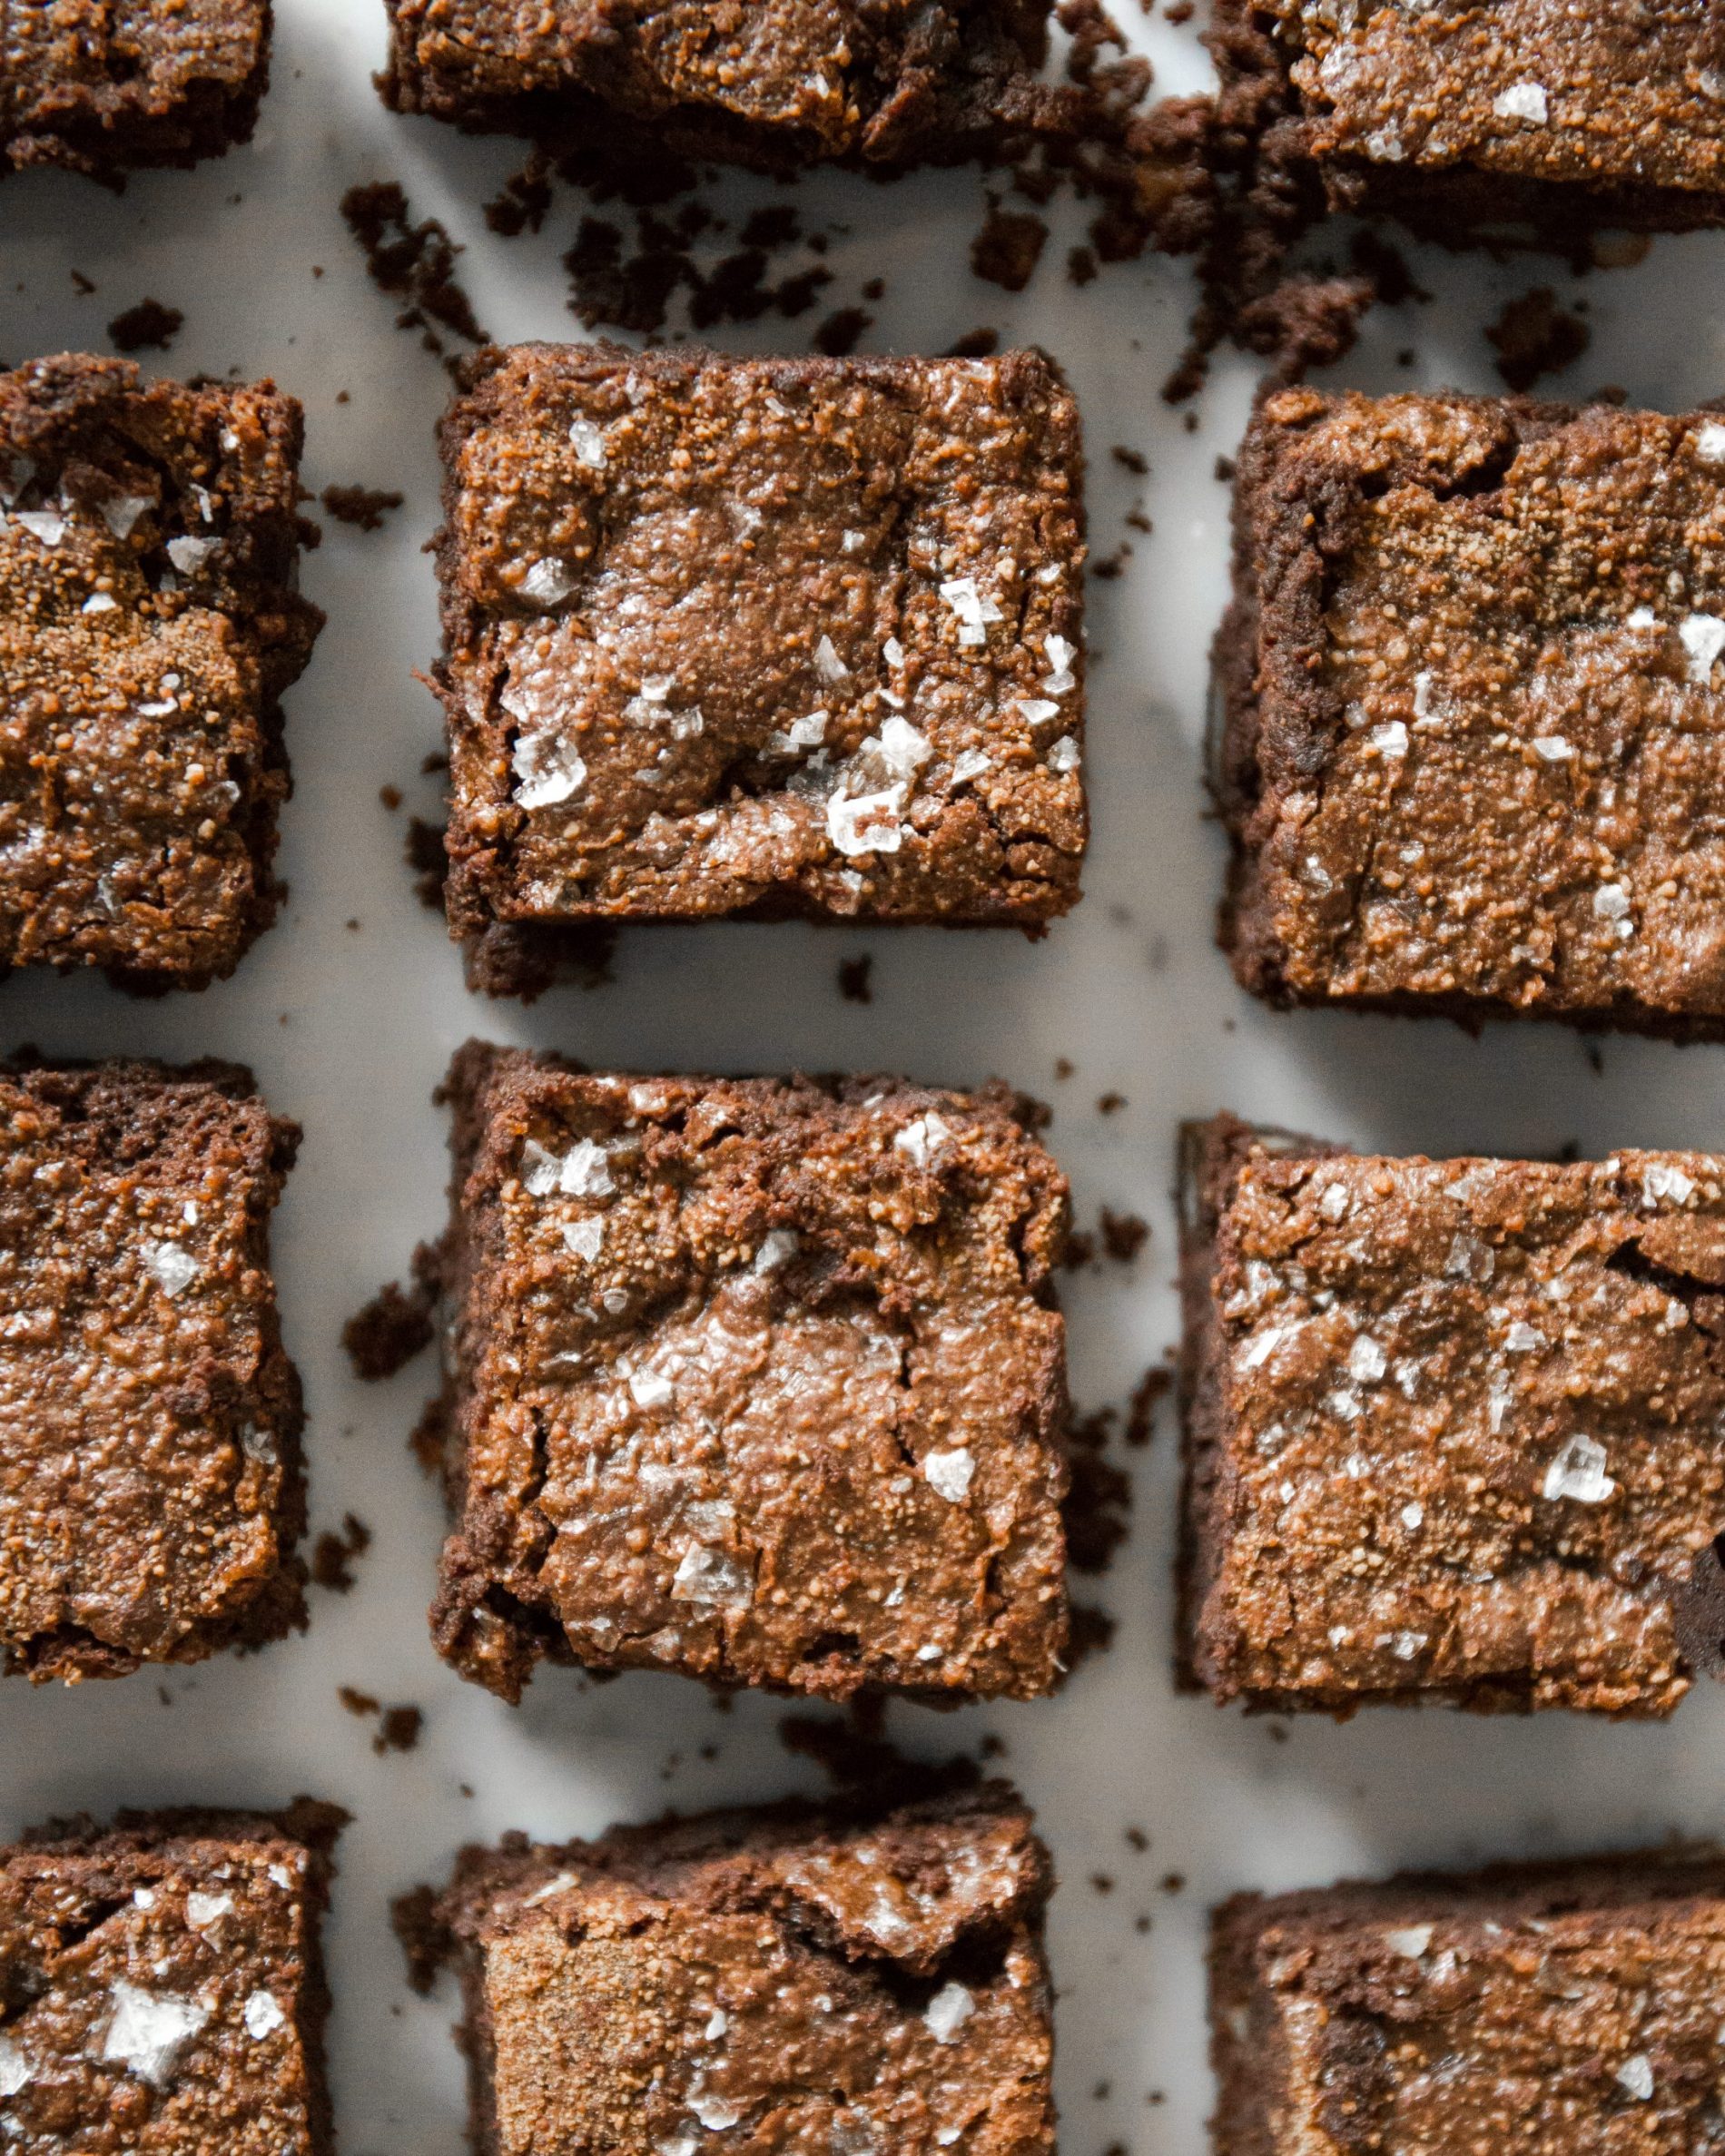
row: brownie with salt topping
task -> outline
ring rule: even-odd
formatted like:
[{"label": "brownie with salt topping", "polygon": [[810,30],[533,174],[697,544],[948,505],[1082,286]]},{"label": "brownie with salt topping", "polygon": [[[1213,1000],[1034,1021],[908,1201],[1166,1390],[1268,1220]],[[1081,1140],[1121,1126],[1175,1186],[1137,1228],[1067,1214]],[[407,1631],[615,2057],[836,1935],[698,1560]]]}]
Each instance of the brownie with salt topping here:
[{"label": "brownie with salt topping", "polygon": [[227,974],[274,916],[282,893],[272,874],[279,806],[289,788],[278,699],[306,665],[322,615],[294,590],[300,549],[311,534],[298,514],[301,408],[271,385],[145,383],[133,362],[63,354],[0,374],[0,842],[8,871],[0,882],[0,965],[103,968],[125,986],[199,988]]},{"label": "brownie with salt topping", "polygon": [[1014,1791],[996,1783],[883,1812],[791,1805],[617,1830],[593,1843],[468,1849],[436,1912],[464,1978],[474,2149],[485,2156],[543,2156],[550,2150],[647,2156],[713,2144],[843,2156],[931,2156],[957,2146],[978,2156],[1053,2156],[1050,1994],[1041,1941],[1051,1866]]},{"label": "brownie with salt topping", "polygon": [[268,1253],[269,1222],[300,1137],[296,1126],[271,1117],[244,1070],[209,1062],[182,1069],[119,1062],[73,1068],[0,1066],[0,1427],[5,1432],[0,1489],[0,1668],[37,1679],[108,1677],[273,1639],[303,1620],[303,1568],[293,1551],[305,1522],[299,1383],[281,1344]]},{"label": "brownie with salt topping", "polygon": [[537,986],[570,932],[613,921],[799,914],[833,920],[1042,926],[1076,902],[1087,825],[1081,777],[1081,458],[1077,409],[1056,368],[1031,351],[982,360],[724,359],[699,353],[532,345],[478,354],[443,428],[446,524],[439,541],[446,654],[439,678],[451,735],[448,916],[482,986]]},{"label": "brownie with salt topping", "polygon": [[1266,1897],[1238,1895],[1215,1912],[1210,1960],[1211,2045],[1220,2098],[1212,2124],[1216,2156],[1314,2156],[1315,2151],[1515,2150],[1517,2156],[1572,2156],[1581,2149],[1639,2156],[1695,2156],[1718,2145],[1721,1972],[1725,1972],[1725,1863],[1715,1851],[1665,1849],[1563,1862],[1497,1866],[1467,1875],[1416,1874]]},{"label": "brownie with salt topping", "polygon": [[55,1823],[0,1851],[0,2142],[25,2156],[76,2147],[82,2156],[329,2156],[334,2143],[322,2060],[328,2003],[319,1936],[329,1893],[331,1847],[345,1816],[335,1807],[302,1798],[278,1815],[192,1810],[123,1814],[110,1829],[85,1820]]},{"label": "brownie with salt topping", "polygon": [[1708,1154],[1627,1151],[1597,1163],[1358,1156],[1224,1118],[1187,1128],[1183,1173],[1186,1466],[1179,1659],[1186,1684],[1257,1707],[1347,1713],[1368,1702],[1446,1702],[1485,1710],[1565,1707],[1628,1717],[1668,1714],[1690,1686],[1683,1614],[1725,1518],[1725,1159]]},{"label": "brownie with salt topping", "polygon": [[1065,1332],[1052,1294],[1069,1212],[1066,1183],[1030,1130],[1030,1107],[995,1086],[967,1096],[891,1080],[634,1078],[585,1074],[554,1058],[471,1044],[452,1068],[456,1203],[442,1264],[451,1320],[445,1418],[452,1526],[432,1619],[439,1648],[460,1672],[513,1699],[542,1655],[600,1669],[659,1668],[710,1681],[845,1698],[864,1687],[905,1688],[941,1698],[1040,1695],[1055,1684],[1065,1639]]},{"label": "brownie with salt topping", "polygon": [[1326,396],[1294,389],[1267,398],[1244,444],[1236,492],[1235,598],[1215,649],[1223,733],[1215,783],[1235,848],[1222,935],[1242,985],[1274,1003],[1448,1015],[1467,1023],[1515,1015],[1687,1038],[1725,1036],[1725,739],[1714,724],[1725,655],[1725,419],[1450,395]]}]

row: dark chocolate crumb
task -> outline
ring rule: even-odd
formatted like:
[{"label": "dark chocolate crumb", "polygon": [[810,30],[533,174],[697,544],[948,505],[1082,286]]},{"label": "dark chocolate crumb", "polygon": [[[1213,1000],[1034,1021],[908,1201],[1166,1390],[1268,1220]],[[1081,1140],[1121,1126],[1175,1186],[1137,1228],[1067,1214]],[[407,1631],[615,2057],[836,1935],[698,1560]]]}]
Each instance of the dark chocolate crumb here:
[{"label": "dark chocolate crumb", "polygon": [[386,783],[379,789],[379,797],[381,804],[391,812],[398,811],[401,807],[404,798],[402,791],[393,784]]},{"label": "dark chocolate crumb", "polygon": [[1129,1478],[1103,1455],[1120,1417],[1115,1409],[1104,1408],[1072,1419],[1067,1442],[1071,1483],[1062,1509],[1070,1566],[1088,1577],[1105,1574],[1127,1532],[1132,1491]]},{"label": "dark chocolate crumb", "polygon": [[1149,1234],[1148,1224],[1136,1214],[1115,1212],[1104,1205],[1099,1216],[1099,1230],[1103,1253],[1112,1261],[1122,1264],[1131,1264],[1140,1252]]},{"label": "dark chocolate crumb", "polygon": [[1150,1846],[1149,1836],[1140,1827],[1133,1826],[1125,1829],[1124,1837],[1131,1848],[1139,1853],[1147,1852]]},{"label": "dark chocolate crumb", "polygon": [[185,318],[182,310],[166,306],[155,299],[148,298],[117,315],[107,325],[107,335],[118,351],[129,354],[147,348],[167,351],[182,328]]},{"label": "dark chocolate crumb", "polygon": [[1067,261],[1067,274],[1069,281],[1075,287],[1081,289],[1094,281],[1099,273],[1099,265],[1094,250],[1088,245],[1078,245],[1070,250]]},{"label": "dark chocolate crumb", "polygon": [[1070,1079],[1074,1074],[1077,1067],[1069,1058],[1062,1056],[1056,1058],[1054,1068],[1055,1078],[1059,1081]]},{"label": "dark chocolate crumb", "polygon": [[1162,1891],[1169,1895],[1178,1895],[1184,1889],[1186,1883],[1185,1875],[1178,1872],[1169,1872],[1164,1875],[1159,1884]]},{"label": "dark chocolate crumb", "polygon": [[370,533],[382,527],[387,513],[402,506],[405,497],[400,492],[352,486],[331,485],[324,489],[319,498],[326,512],[340,522]]},{"label": "dark chocolate crumb", "polygon": [[344,1708],[354,1716],[362,1718],[378,1714],[380,1710],[380,1701],[375,1697],[346,1685],[338,1687],[338,1698]]},{"label": "dark chocolate crumb", "polygon": [[871,978],[873,962],[872,955],[865,953],[841,960],[838,970],[838,983],[841,995],[845,1000],[865,1005],[872,1003],[872,996]]},{"label": "dark chocolate crumb", "polygon": [[780,1718],[779,1735],[787,1751],[813,1759],[842,1790],[867,1790],[871,1802],[902,1803],[974,1786],[981,1777],[977,1759],[960,1755],[936,1765],[908,1758],[884,1737],[884,1698],[877,1694],[858,1698],[840,1716],[792,1713]]},{"label": "dark chocolate crumb", "polygon": [[310,1564],[310,1576],[313,1585],[340,1593],[349,1593],[356,1582],[351,1564],[368,1550],[372,1541],[371,1530],[350,1512],[346,1513],[340,1532],[325,1531],[317,1537]]},{"label": "dark chocolate crumb", "polygon": [[1098,1255],[1098,1238],[1089,1231],[1073,1228],[1068,1231],[1062,1262],[1065,1270],[1075,1272],[1084,1270],[1095,1263]]},{"label": "dark chocolate crumb", "polygon": [[417,1706],[403,1704],[390,1707],[384,1710],[379,1733],[373,1739],[372,1750],[380,1757],[389,1752],[409,1752],[416,1748],[423,1728],[423,1711]]},{"label": "dark chocolate crumb", "polygon": [[426,349],[440,357],[448,352],[443,332],[478,346],[488,340],[453,271],[459,249],[440,222],[432,217],[413,224],[407,195],[396,182],[377,182],[350,188],[340,200],[340,212],[364,254],[371,279],[385,293],[404,302],[395,320],[397,328],[419,331]]},{"label": "dark chocolate crumb", "polygon": [[1148,475],[1149,468],[1148,460],[1143,452],[1126,445],[1114,445],[1109,452],[1113,460],[1133,474],[1142,477]]},{"label": "dark chocolate crumb", "polygon": [[1218,483],[1230,484],[1236,477],[1237,467],[1234,459],[1219,454],[1215,460],[1212,475]]},{"label": "dark chocolate crumb", "polygon": [[1148,1370],[1129,1398],[1122,1432],[1123,1442],[1129,1449],[1140,1450],[1148,1446],[1153,1432],[1154,1417],[1158,1405],[1171,1388],[1172,1373],[1166,1366],[1154,1366]]},{"label": "dark chocolate crumb", "polygon": [[1050,231],[1044,221],[1034,213],[1003,211],[995,198],[991,198],[985,219],[971,244],[971,265],[974,275],[1014,293],[1024,290],[1034,273]]},{"label": "dark chocolate crumb", "polygon": [[[419,1885],[395,1898],[390,1905],[391,1925],[406,1958],[409,1986],[419,1995],[429,1995],[439,1972],[454,1950],[454,1937],[437,1917],[438,1894],[429,1885]],[[464,1787],[463,1794],[473,1794]]]},{"label": "dark chocolate crumb", "polygon": [[444,828],[418,816],[409,819],[404,848],[408,866],[414,874],[414,888],[422,903],[433,911],[441,912],[448,866]]},{"label": "dark chocolate crumb", "polygon": [[97,285],[83,272],[74,268],[69,271],[70,280],[75,290],[82,296],[93,296],[98,290]]},{"label": "dark chocolate crumb", "polygon": [[1578,314],[1560,305],[1551,287],[1538,287],[1506,303],[1494,322],[1485,331],[1486,340],[1497,351],[1496,369],[1511,389],[1523,394],[1544,375],[1561,371],[1582,356],[1591,341],[1591,330]]},{"label": "dark chocolate crumb", "polygon": [[1071,1671],[1107,1649],[1111,1643],[1117,1629],[1114,1619],[1097,1606],[1074,1602],[1070,1611],[1070,1626],[1066,1659],[1068,1670]]},{"label": "dark chocolate crumb", "polygon": [[1097,1112],[1105,1116],[1115,1114],[1129,1105],[1125,1096],[1117,1091],[1109,1090],[1099,1096],[1096,1103]]},{"label": "dark chocolate crumb", "polygon": [[553,199],[548,163],[541,151],[535,149],[521,170],[506,179],[498,194],[484,206],[484,213],[488,229],[502,237],[518,237],[524,231],[538,232]]},{"label": "dark chocolate crumb", "polygon": [[370,1302],[348,1320],[342,1330],[342,1344],[356,1374],[366,1382],[378,1382],[392,1376],[430,1343],[434,1335],[431,1313],[435,1304],[435,1287],[427,1282],[415,1281],[408,1294],[396,1283],[386,1284]]},{"label": "dark chocolate crumb", "polygon": [[948,348],[945,357],[960,359],[990,357],[1000,349],[1000,334],[998,330],[989,328],[979,327],[964,333]]},{"label": "dark chocolate crumb", "polygon": [[827,357],[843,357],[852,353],[874,318],[860,307],[851,306],[835,310],[817,327],[811,340],[813,349]]},{"label": "dark chocolate crumb", "polygon": [[[1112,1893],[1116,1883],[1112,1876],[1100,1873],[1090,1875],[1089,1883],[1094,1891],[1101,1895]],[[1098,2093],[1105,2097],[1107,2091],[1107,2085],[1103,2083]]]}]

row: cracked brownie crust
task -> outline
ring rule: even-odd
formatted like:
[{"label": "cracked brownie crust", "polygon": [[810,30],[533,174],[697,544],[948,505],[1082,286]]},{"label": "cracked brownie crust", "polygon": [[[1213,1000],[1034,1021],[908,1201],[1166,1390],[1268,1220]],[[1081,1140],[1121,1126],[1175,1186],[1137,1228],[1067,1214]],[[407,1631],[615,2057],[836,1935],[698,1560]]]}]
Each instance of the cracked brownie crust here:
[{"label": "cracked brownie crust", "polygon": [[473,1046],[455,1064],[455,1215],[444,1257],[452,1329],[447,1462],[454,1521],[432,1622],[439,1649],[461,1672],[513,1698],[543,1653],[600,1669],[660,1667],[724,1684],[847,1697],[864,1686],[911,1688],[941,1697],[1035,1696],[1053,1687],[1066,1635],[1064,1329],[1050,1285],[1066,1230],[1067,1186],[1003,1088],[961,1096],[889,1080],[633,1079],[582,1074],[550,1058]]},{"label": "cracked brownie crust", "polygon": [[298,1379],[281,1346],[268,1257],[268,1224],[299,1139],[295,1125],[271,1118],[244,1070],[211,1063],[182,1069],[113,1062],[86,1068],[0,1068],[0,1652],[5,1670],[38,1679],[122,1676],[146,1663],[191,1662],[225,1647],[258,1645],[303,1622],[303,1568],[293,1553],[305,1515]]},{"label": "cracked brownie crust", "polygon": [[1215,650],[1225,725],[1216,783],[1235,852],[1221,933],[1241,983],[1268,1001],[1484,1018],[1523,1015],[1693,1039],[1725,1033],[1725,740],[1714,724],[1725,636],[1725,424],[1705,412],[1680,416],[1446,395],[1326,398],[1298,389],[1267,398],[1247,435],[1236,492],[1235,597]]},{"label": "cracked brownie crust", "polygon": [[612,1832],[598,1842],[547,1848],[514,1837],[499,1850],[468,1849],[439,1913],[456,1940],[465,1988],[475,2156],[544,2156],[549,2150],[652,2156],[721,2136],[791,2156],[931,2155],[957,2145],[977,2156],[1053,2156],[1050,1995],[1040,1937],[1051,1870],[1025,1809],[1004,1784],[880,1815],[791,1806]]},{"label": "cracked brownie crust", "polygon": [[1180,1674],[1223,1701],[1346,1713],[1372,1701],[1453,1703],[1478,1708],[1568,1707],[1635,1717],[1669,1713],[1691,1682],[1672,1610],[1725,1521],[1725,1167],[1714,1155],[1626,1151],[1599,1164],[1354,1156],[1224,1119],[1188,1128],[1184,1207],[1186,1476]]},{"label": "cracked brownie crust", "polygon": [[297,513],[301,408],[268,382],[239,388],[144,382],[133,362],[64,355],[0,374],[0,844],[8,871],[0,890],[0,965],[102,966],[124,986],[197,988],[231,972],[247,946],[272,920],[281,892],[272,875],[278,809],[289,788],[278,698],[306,665],[322,616],[293,589],[306,528]]},{"label": "cracked brownie crust", "polygon": [[509,986],[547,930],[597,921],[746,914],[1040,927],[1075,902],[1087,827],[1081,775],[1081,458],[1076,407],[1054,367],[1034,352],[986,360],[741,360],[587,347],[527,346],[478,355],[443,430],[446,521],[439,549],[447,658],[440,674],[452,744],[448,911],[487,985]]}]

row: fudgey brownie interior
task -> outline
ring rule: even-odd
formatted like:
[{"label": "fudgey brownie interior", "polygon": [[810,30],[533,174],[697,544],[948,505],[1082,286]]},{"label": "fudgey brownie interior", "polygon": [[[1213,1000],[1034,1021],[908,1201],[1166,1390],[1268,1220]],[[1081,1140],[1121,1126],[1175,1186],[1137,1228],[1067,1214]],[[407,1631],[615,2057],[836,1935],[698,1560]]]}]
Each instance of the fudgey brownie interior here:
[{"label": "fudgey brownie interior", "polygon": [[63,165],[113,183],[130,167],[189,164],[250,139],[267,81],[271,25],[269,0],[25,0],[0,14],[0,178],[9,167]]},{"label": "fudgey brownie interior", "polygon": [[446,522],[440,546],[452,795],[448,896],[452,930],[477,944],[478,978],[493,988],[529,981],[560,923],[745,914],[1040,927],[1075,902],[1087,823],[1081,775],[1081,459],[1077,408],[1054,366],[1034,352],[983,360],[719,359],[710,355],[536,345],[478,354],[443,429]]},{"label": "fudgey brownie interior", "polygon": [[1212,2049],[1221,2091],[1213,2127],[1217,2156],[1328,2156],[1382,2151],[1409,2156],[1503,2148],[1523,2156],[1698,2156],[1719,2146],[1720,2006],[1725,1993],[1725,1860],[1666,1850],[1569,1863],[1500,1866],[1468,1875],[1422,1875],[1227,1903],[1216,1914],[1211,1962]]},{"label": "fudgey brownie interior", "polygon": [[244,1070],[208,1063],[181,1070],[126,1063],[73,1068],[0,1067],[0,1658],[6,1670],[39,1679],[110,1676],[276,1638],[302,1618],[302,1567],[292,1554],[304,1518],[299,1383],[281,1346],[268,1257],[268,1223],[299,1138],[295,1126],[271,1118]]},{"label": "fudgey brownie interior", "polygon": [[329,1892],[330,1848],[344,1816],[303,1797],[281,1815],[182,1811],[123,1815],[111,1830],[84,1820],[55,1824],[0,1852],[0,2143],[24,2156],[74,2148],[84,2156],[328,2156],[334,2146],[321,2053],[328,2003],[318,1937]]},{"label": "fudgey brownie interior", "polygon": [[1444,1013],[1469,1021],[1519,1014],[1694,1038],[1725,1032],[1725,736],[1716,724],[1725,651],[1725,419],[1443,395],[1326,398],[1301,389],[1269,397],[1243,448],[1236,496],[1236,597],[1216,646],[1226,717],[1218,788],[1236,852],[1223,933],[1242,984],[1275,1002]]},{"label": "fudgey brownie interior", "polygon": [[889,1080],[639,1078],[586,1075],[549,1058],[472,1045],[453,1067],[455,1211],[444,1260],[451,1314],[448,1469],[454,1522],[433,1617],[439,1649],[463,1673],[513,1698],[542,1654],[597,1668],[660,1667],[712,1680],[846,1697],[866,1684],[950,1696],[1035,1696],[1054,1685],[1067,1623],[1060,1501],[1066,1489],[1064,1328],[1050,1287],[1066,1227],[1067,1186],[1002,1088],[964,1096]]},{"label": "fudgey brownie interior", "polygon": [[971,2156],[1053,2156],[1050,1993],[1040,1939],[1051,1871],[1025,1810],[1004,1784],[872,1816],[792,1806],[612,1832],[597,1843],[467,1850],[439,1912],[458,1943],[466,1998],[476,2156],[665,2155],[665,2151],[732,2145],[804,2156],[930,2156],[958,2147]]},{"label": "fudgey brownie interior", "polygon": [[133,985],[197,987],[227,973],[273,916],[281,895],[272,875],[278,806],[289,789],[277,699],[305,665],[322,616],[293,589],[304,527],[297,513],[301,409],[272,386],[145,384],[132,362],[63,355],[0,374],[0,841],[8,870],[0,890],[0,965],[100,966]]},{"label": "fudgey brownie interior", "polygon": [[1673,1611],[1725,1518],[1725,1162],[1713,1155],[1625,1151],[1601,1163],[1365,1157],[1222,1119],[1188,1129],[1184,1194],[1187,1475],[1182,1608],[1182,1673],[1223,1700],[1345,1712],[1372,1701],[1444,1700],[1477,1708],[1569,1707],[1641,1716],[1668,1713],[1690,1683]]}]

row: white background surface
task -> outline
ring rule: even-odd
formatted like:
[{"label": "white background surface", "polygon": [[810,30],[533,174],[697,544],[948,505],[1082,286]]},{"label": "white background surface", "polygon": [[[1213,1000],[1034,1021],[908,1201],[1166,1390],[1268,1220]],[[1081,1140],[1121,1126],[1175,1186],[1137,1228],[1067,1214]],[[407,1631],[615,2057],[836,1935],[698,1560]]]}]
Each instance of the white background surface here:
[{"label": "white background surface", "polygon": [[[568,1671],[544,1671],[518,1711],[458,1681],[434,1659],[423,1619],[442,1518],[404,1442],[432,1375],[425,1357],[386,1388],[360,1388],[339,1352],[340,1324],[443,1218],[444,1130],[429,1098],[453,1048],[471,1032],[638,1068],[878,1068],[955,1082],[996,1073],[1055,1102],[1050,1142],[1074,1181],[1081,1225],[1105,1202],[1150,1216],[1155,1238],[1140,1261],[1070,1278],[1074,1393],[1083,1405],[1116,1401],[1174,1337],[1170,1172],[1176,1120],[1223,1106],[1387,1150],[1508,1151],[1725,1144],[1724,1050],[1606,1041],[1597,1061],[1566,1032],[1265,1013],[1235,989],[1210,936],[1221,850],[1198,787],[1206,649],[1224,591],[1226,495],[1212,471],[1244,424],[1251,370],[1225,362],[1189,435],[1159,397],[1192,298],[1186,269],[1153,258],[1071,289],[1060,229],[1030,290],[1014,300],[967,273],[983,182],[961,172],[885,189],[833,174],[794,191],[807,223],[841,220],[831,306],[878,273],[891,285],[863,349],[939,350],[980,322],[1052,349],[1073,377],[1090,441],[1093,555],[1135,540],[1125,576],[1091,586],[1090,777],[1096,829],[1084,904],[1047,939],[724,926],[624,938],[612,986],[557,991],[530,1009],[469,998],[439,921],[417,902],[400,853],[407,811],[435,812],[436,708],[410,672],[434,655],[435,422],[448,383],[370,284],[336,208],[350,183],[393,177],[470,247],[460,266],[480,318],[498,339],[577,335],[558,264],[579,211],[564,192],[539,239],[497,240],[478,212],[520,152],[386,113],[369,82],[384,52],[380,0],[280,0],[275,80],[255,145],[194,173],[145,176],[119,201],[62,175],[25,175],[0,187],[0,356],[107,349],[102,325],[148,293],[188,316],[164,371],[273,375],[308,408],[307,480],[400,487],[408,505],[373,537],[330,523],[304,582],[330,621],[286,709],[297,790],[284,819],[288,909],[232,980],[197,997],[136,1004],[94,980],[18,979],[0,1006],[5,1047],[242,1058],[307,1137],[276,1226],[277,1269],[289,1344],[306,1381],[314,1529],[357,1511],[377,1538],[348,1598],[313,1591],[310,1633],[258,1657],[68,1691],[0,1690],[0,1832],[69,1809],[188,1800],[275,1802],[305,1789],[350,1807],[331,1932],[333,2075],[344,2156],[455,2156],[462,2128],[451,1998],[411,2000],[385,1916],[389,1895],[445,1871],[458,1843],[517,1826],[564,1836],[656,1811],[815,1785],[777,1741],[783,1702],[744,1698],[724,1714],[694,1684],[645,1675],[594,1688]],[[1202,1912],[1220,1895],[1424,1861],[1605,1846],[1721,1826],[1725,1698],[1695,1695],[1665,1728],[1371,1712],[1347,1727],[1251,1721],[1174,1695],[1168,1671],[1176,1441],[1167,1414],[1136,1472],[1134,1534],[1101,1590],[1119,1632],[1055,1701],[944,1717],[896,1706],[890,1734],[931,1757],[997,1731],[1064,1876],[1051,1921],[1065,2152],[1198,2151],[1210,2096],[1203,2056]],[[1560,266],[1416,256],[1436,304],[1379,312],[1338,380],[1495,388],[1481,330],[1507,297],[1539,281],[1588,300],[1595,345],[1553,394],[1619,381],[1634,401],[1674,409],[1725,390],[1724,234],[1659,241],[1642,266],[1575,282]],[[381,1759],[334,1696],[342,1682],[426,1711],[419,1750]],[[1168,89],[1205,79],[1195,35],[1133,18]],[[803,349],[817,315],[726,333],[738,349]],[[836,962],[866,949],[875,957],[872,1007],[840,1000]],[[716,198],[746,210],[776,191],[734,180]],[[1125,534],[1120,518],[1141,494],[1156,535]],[[1109,458],[1117,442],[1149,457],[1143,482]]]}]

